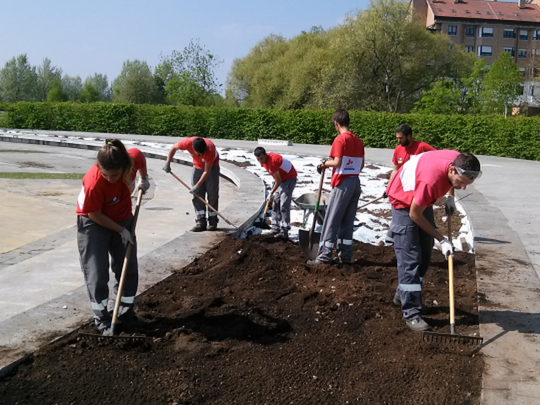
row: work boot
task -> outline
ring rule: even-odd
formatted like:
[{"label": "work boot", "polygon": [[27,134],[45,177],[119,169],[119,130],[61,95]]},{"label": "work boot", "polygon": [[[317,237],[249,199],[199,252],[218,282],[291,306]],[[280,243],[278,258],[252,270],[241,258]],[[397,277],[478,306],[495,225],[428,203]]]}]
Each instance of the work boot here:
[{"label": "work boot", "polygon": [[419,316],[418,316],[411,319],[407,319],[405,320],[408,327],[412,330],[416,332],[427,331],[431,330],[431,327]]},{"label": "work boot", "polygon": [[328,265],[332,263],[330,262],[322,261],[318,259],[314,259],[316,260],[311,260],[307,261],[307,265],[322,265],[320,264]]},{"label": "work boot", "polygon": [[[431,307],[426,305],[423,303],[422,302],[421,312],[420,310],[420,315],[428,315],[431,311]],[[393,305],[397,307],[401,308],[401,302],[400,295],[396,292],[393,299]]]},{"label": "work boot", "polygon": [[216,231],[217,229],[217,224],[209,224],[208,228],[206,229],[209,231]]},{"label": "work boot", "polygon": [[283,240],[288,240],[288,231],[281,231],[274,235],[275,240],[276,239]]},{"label": "work boot", "polygon": [[274,236],[278,235],[280,233],[279,229],[272,228],[267,234],[267,235]]},{"label": "work boot", "polygon": [[198,232],[205,231],[207,228],[206,223],[197,223],[196,226],[191,229],[192,232]]}]

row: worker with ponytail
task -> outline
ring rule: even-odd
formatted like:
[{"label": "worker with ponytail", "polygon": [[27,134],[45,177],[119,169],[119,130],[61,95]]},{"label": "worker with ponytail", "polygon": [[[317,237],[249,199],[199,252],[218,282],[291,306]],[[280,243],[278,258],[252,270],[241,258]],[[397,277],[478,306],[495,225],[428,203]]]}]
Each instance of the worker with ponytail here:
[{"label": "worker with ponytail", "polygon": [[[135,148],[127,150],[121,141],[116,139],[108,139],[98,153],[96,163],[83,178],[83,185],[77,200],[77,241],[79,250],[81,267],[84,275],[96,326],[102,335],[110,333],[111,314],[108,310],[109,255],[111,269],[115,277],[114,295],[116,295],[128,242],[133,245],[125,280],[123,297],[120,307],[119,318],[120,322],[132,322],[137,319],[134,312],[134,301],[138,284],[137,246],[135,238],[130,231],[133,220],[131,194],[134,189],[142,189],[145,193],[150,187],[145,158],[141,151]],[[135,180],[137,172],[141,175],[135,187]]]}]

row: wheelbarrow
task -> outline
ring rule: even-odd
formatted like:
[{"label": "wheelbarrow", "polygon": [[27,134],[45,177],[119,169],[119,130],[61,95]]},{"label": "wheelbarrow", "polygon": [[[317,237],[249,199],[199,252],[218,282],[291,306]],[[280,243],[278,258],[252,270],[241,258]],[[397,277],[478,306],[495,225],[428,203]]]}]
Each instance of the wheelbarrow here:
[{"label": "wheelbarrow", "polygon": [[[303,210],[303,218],[302,227],[305,228],[305,225],[310,214],[312,214],[315,210],[315,204],[317,200],[317,193],[306,193],[297,198],[298,199],[292,199],[296,206]],[[328,198],[327,196],[323,196],[318,208],[317,217],[317,223],[322,226],[327,207],[327,202]]]}]

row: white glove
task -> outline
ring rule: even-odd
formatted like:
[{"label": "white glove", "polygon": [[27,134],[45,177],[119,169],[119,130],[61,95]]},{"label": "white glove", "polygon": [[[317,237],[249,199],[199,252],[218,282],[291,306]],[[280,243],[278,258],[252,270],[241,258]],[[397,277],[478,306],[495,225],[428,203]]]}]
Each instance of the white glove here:
[{"label": "white glove", "polygon": [[441,250],[446,259],[447,261],[450,254],[453,258],[454,256],[454,250],[451,241],[447,238],[446,237],[440,242]]},{"label": "white glove", "polygon": [[125,228],[124,227],[120,233],[120,234],[123,243],[126,248],[127,246],[128,242],[129,243],[133,245],[134,243],[131,233]]},{"label": "white glove", "polygon": [[[447,216],[453,216],[456,210],[455,200],[454,196],[447,196],[446,199],[445,207],[445,211]],[[450,220],[450,218],[447,219]]]},{"label": "white glove", "polygon": [[143,192],[143,194],[147,192],[150,187],[150,182],[149,184],[148,176],[144,177],[140,177],[138,182],[136,186],[137,189],[141,189]]},{"label": "white glove", "polygon": [[170,173],[171,171],[170,162],[166,162],[164,166],[163,165],[163,169],[166,173]]}]

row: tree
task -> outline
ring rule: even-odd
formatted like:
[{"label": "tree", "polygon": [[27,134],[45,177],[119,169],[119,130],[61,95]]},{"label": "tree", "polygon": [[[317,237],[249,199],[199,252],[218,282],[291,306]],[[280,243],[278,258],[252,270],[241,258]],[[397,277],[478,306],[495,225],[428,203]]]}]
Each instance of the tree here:
[{"label": "tree", "polygon": [[79,76],[73,77],[67,76],[69,75],[64,75],[61,80],[61,84],[63,92],[66,98],[66,100],[74,102],[80,101],[82,88],[83,87],[81,77]]},{"label": "tree", "polygon": [[57,82],[59,83],[61,79],[62,75],[62,69],[52,65],[51,60],[45,58],[42,63],[42,65],[37,68],[37,99],[40,101],[46,101],[48,98],[48,94],[53,85]]},{"label": "tree", "polygon": [[15,58],[15,57],[8,61],[0,72],[0,99],[7,102],[28,101],[37,101],[36,89],[37,81],[36,68],[30,65],[26,54],[22,54]]},{"label": "tree", "polygon": [[91,103],[100,101],[100,94],[99,92],[93,84],[89,81],[85,81],[85,83],[82,89],[80,94],[80,98],[81,102],[86,103]]},{"label": "tree", "polygon": [[128,60],[123,63],[123,67],[121,73],[113,82],[113,101],[123,103],[146,104],[150,104],[155,102],[158,92],[156,84],[150,68],[145,61],[134,60],[132,61]]},{"label": "tree", "polygon": [[504,113],[506,118],[508,115],[508,108],[516,104],[522,92],[521,87],[523,83],[523,75],[509,53],[502,52],[490,67],[483,80],[480,95],[482,102],[483,111],[487,113]]},{"label": "tree", "polygon": [[107,75],[106,75],[96,73],[92,76],[90,76],[85,79],[85,84],[87,83],[93,87],[98,93],[98,101],[108,102],[112,101],[112,91],[109,85]]},{"label": "tree", "polygon": [[212,101],[220,86],[215,76],[214,69],[223,62],[199,44],[199,40],[191,40],[188,46],[181,52],[173,51],[170,56],[161,57],[161,61],[156,70],[156,76],[160,82],[164,84],[165,93],[168,99],[177,103],[189,105],[205,105],[212,104]]},{"label": "tree", "polygon": [[59,79],[56,79],[51,85],[47,95],[47,99],[45,99],[49,102],[62,102],[67,101],[67,98],[64,93],[62,87],[61,83]]}]

